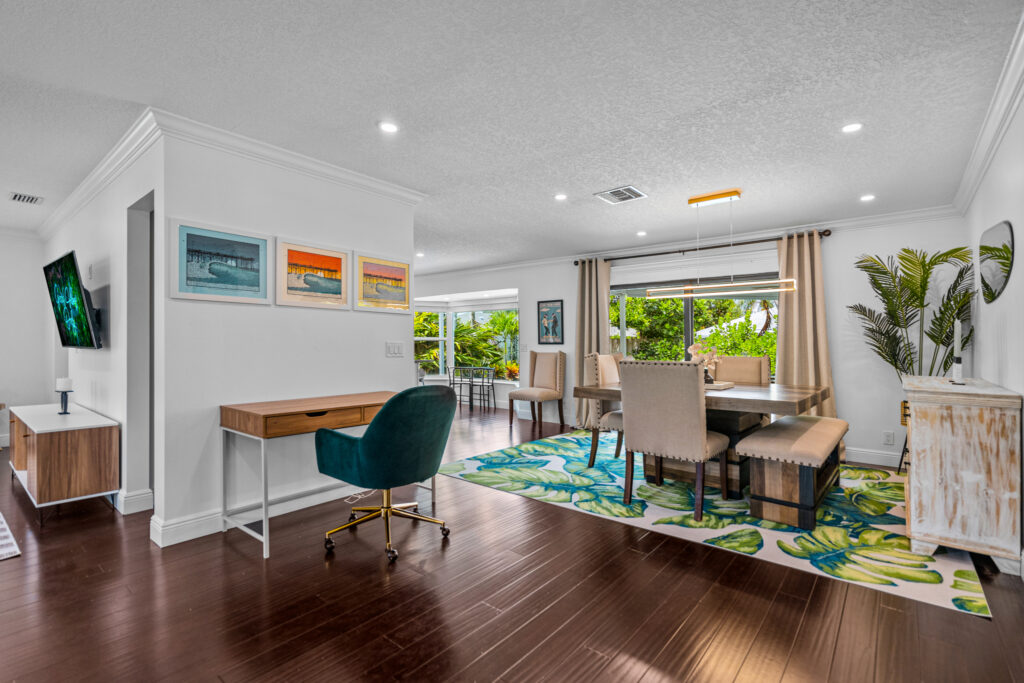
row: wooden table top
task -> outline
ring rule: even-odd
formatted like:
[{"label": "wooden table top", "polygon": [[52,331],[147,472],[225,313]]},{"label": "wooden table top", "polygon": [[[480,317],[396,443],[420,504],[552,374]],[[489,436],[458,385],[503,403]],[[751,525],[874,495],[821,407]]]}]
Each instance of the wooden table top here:
[{"label": "wooden table top", "polygon": [[390,391],[371,392],[319,397],[225,405],[220,407],[263,417],[302,413],[376,405],[382,405],[397,392]]},{"label": "wooden table top", "polygon": [[[776,384],[762,385],[737,384],[732,388],[718,391],[712,390],[706,391],[706,409],[786,415],[799,415],[828,399],[832,393],[828,387],[789,386]],[[573,394],[577,398],[621,401],[621,383],[575,386]]]}]

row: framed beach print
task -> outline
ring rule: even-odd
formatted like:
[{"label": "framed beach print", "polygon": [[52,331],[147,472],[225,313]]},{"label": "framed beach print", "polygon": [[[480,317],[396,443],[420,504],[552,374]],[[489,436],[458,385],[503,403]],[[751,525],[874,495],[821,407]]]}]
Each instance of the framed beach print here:
[{"label": "framed beach print", "polygon": [[355,305],[356,309],[383,312],[410,313],[410,270],[409,263],[359,254],[356,256],[355,279]]},{"label": "framed beach print", "polygon": [[347,309],[351,307],[349,284],[350,252],[311,246],[277,239],[277,253],[276,304],[282,305],[335,309]]},{"label": "framed beach print", "polygon": [[563,300],[538,301],[538,344],[564,344]]},{"label": "framed beach print", "polygon": [[172,260],[170,293],[172,297],[179,298],[257,304],[270,304],[270,255],[272,238],[231,229],[215,228],[192,222],[172,220],[170,224],[173,245],[170,251]]}]

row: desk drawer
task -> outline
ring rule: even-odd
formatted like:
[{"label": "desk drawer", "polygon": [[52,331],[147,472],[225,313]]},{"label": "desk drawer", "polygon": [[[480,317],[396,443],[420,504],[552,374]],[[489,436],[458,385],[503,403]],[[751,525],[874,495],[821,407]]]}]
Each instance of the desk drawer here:
[{"label": "desk drawer", "polygon": [[269,438],[313,432],[320,428],[335,429],[363,424],[362,411],[360,407],[348,408],[266,417],[264,435]]}]

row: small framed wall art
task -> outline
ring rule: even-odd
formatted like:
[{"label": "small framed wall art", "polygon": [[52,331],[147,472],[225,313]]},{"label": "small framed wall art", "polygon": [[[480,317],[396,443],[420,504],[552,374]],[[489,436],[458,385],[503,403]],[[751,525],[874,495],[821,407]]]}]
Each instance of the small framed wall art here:
[{"label": "small framed wall art", "polygon": [[546,344],[559,345],[564,343],[563,300],[538,301],[538,344]]},{"label": "small framed wall art", "polygon": [[170,288],[171,296],[177,298],[257,304],[269,304],[272,237],[172,219],[169,222],[172,241],[170,252],[172,262],[169,273],[172,280]]},{"label": "small framed wall art", "polygon": [[410,313],[410,265],[405,262],[361,254],[357,254],[355,273],[355,308],[361,310],[398,313]]},{"label": "small framed wall art", "polygon": [[276,304],[283,305],[343,310],[352,307],[349,287],[350,253],[278,239],[277,244]]}]

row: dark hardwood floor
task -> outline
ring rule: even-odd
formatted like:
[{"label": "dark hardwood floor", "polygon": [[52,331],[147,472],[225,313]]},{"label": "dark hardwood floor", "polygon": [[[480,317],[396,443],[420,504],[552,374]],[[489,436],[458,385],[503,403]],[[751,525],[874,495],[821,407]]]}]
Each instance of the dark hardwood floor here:
[{"label": "dark hardwood floor", "polygon": [[[149,540],[149,512],[122,518],[96,499],[66,506],[41,529],[26,495],[17,484],[0,484],[0,507],[24,553],[0,564],[0,679],[21,681],[82,680],[455,680],[647,681],[688,679],[706,681],[1007,681],[1024,678],[1024,586],[1019,578],[998,574],[986,559],[977,560],[995,618],[986,620],[782,567],[705,545],[691,543],[445,477],[438,477],[436,515],[447,520],[453,534],[444,543],[436,526],[396,520],[394,528],[400,559],[389,567],[383,552],[383,530],[373,523],[339,535],[335,557],[324,559],[321,533],[347,518],[349,505],[339,500],[272,519],[273,557],[263,562],[259,544],[236,530],[159,550]],[[521,420],[510,434],[505,411],[460,409],[445,459],[461,458],[540,437],[535,427]],[[396,500],[420,499],[424,513],[429,510],[429,491],[409,487],[396,493]],[[546,423],[543,435],[556,434],[559,426]]]}]

